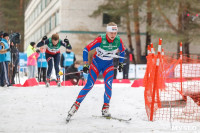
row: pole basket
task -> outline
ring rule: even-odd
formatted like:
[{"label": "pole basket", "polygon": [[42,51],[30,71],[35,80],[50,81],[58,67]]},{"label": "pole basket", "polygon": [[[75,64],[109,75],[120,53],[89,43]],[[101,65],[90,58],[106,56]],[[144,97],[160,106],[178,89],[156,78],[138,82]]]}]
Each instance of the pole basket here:
[{"label": "pole basket", "polygon": [[[163,120],[172,120],[176,121],[176,120],[184,122],[189,122],[200,121],[200,57],[196,55],[186,55],[171,53],[166,53],[159,56],[151,52],[147,57],[147,65],[146,72],[144,78],[144,83],[145,89],[144,93],[145,105],[147,116],[150,121],[158,120],[162,119]],[[159,65],[155,62],[159,59]]]}]

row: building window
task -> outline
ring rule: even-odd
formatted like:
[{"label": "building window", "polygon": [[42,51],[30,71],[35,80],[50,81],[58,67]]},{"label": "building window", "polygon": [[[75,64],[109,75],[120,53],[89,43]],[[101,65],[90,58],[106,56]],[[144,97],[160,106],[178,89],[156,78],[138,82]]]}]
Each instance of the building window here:
[{"label": "building window", "polygon": [[45,0],[42,0],[42,11],[44,9],[46,5],[45,4]]},{"label": "building window", "polygon": [[51,18],[51,29],[54,29],[55,27],[55,14],[53,14],[53,16]]},{"label": "building window", "polygon": [[38,5],[38,15],[40,15],[41,11],[41,1]]},{"label": "building window", "polygon": [[110,22],[114,22],[118,25],[120,25],[120,16],[112,16],[106,13],[103,13],[103,25],[105,25],[109,23]]},{"label": "building window", "polygon": [[46,2],[45,6],[47,7],[51,0],[46,0]]},{"label": "building window", "polygon": [[49,29],[51,30],[52,29],[51,24],[51,16],[49,19]]},{"label": "building window", "polygon": [[55,21],[55,22],[56,27],[59,23],[59,11],[56,12]]},{"label": "building window", "polygon": [[49,26],[49,21],[47,19],[45,28],[46,30],[46,34],[50,31]]},{"label": "building window", "polygon": [[42,29],[42,36],[44,36],[46,34],[45,25],[46,24],[43,24]]}]

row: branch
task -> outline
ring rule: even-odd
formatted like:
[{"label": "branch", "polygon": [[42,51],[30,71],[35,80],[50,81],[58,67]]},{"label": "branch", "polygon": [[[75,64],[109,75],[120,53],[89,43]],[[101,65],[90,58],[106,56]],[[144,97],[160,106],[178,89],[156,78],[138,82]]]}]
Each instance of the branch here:
[{"label": "branch", "polygon": [[161,15],[164,19],[171,29],[173,29],[176,33],[180,33],[179,32],[175,27],[166,16],[162,11],[162,9],[160,7],[158,0],[156,0],[156,2],[157,8]]}]

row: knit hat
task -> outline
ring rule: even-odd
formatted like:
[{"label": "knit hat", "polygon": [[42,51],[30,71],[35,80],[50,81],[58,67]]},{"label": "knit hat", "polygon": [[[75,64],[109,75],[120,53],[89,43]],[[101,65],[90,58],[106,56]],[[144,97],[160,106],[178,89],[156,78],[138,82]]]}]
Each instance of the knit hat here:
[{"label": "knit hat", "polygon": [[4,33],[3,36],[3,38],[7,36],[9,36],[9,34],[8,33]]},{"label": "knit hat", "polygon": [[30,45],[33,46],[35,45],[35,42],[31,42]]},{"label": "knit hat", "polygon": [[67,46],[66,45],[66,49],[72,50],[70,49],[72,49],[71,45]]}]

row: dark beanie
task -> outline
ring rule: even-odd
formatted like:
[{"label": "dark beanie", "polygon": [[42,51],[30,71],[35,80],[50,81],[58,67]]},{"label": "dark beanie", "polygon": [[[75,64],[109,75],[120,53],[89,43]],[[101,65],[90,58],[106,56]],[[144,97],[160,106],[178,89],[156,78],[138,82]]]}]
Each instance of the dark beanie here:
[{"label": "dark beanie", "polygon": [[4,33],[3,36],[3,38],[7,36],[9,36],[9,34],[8,33]]},{"label": "dark beanie", "polygon": [[66,45],[66,49],[72,50],[70,49],[72,49],[71,45],[67,46]]},{"label": "dark beanie", "polygon": [[35,42],[31,42],[30,45],[33,46],[35,45]]}]

